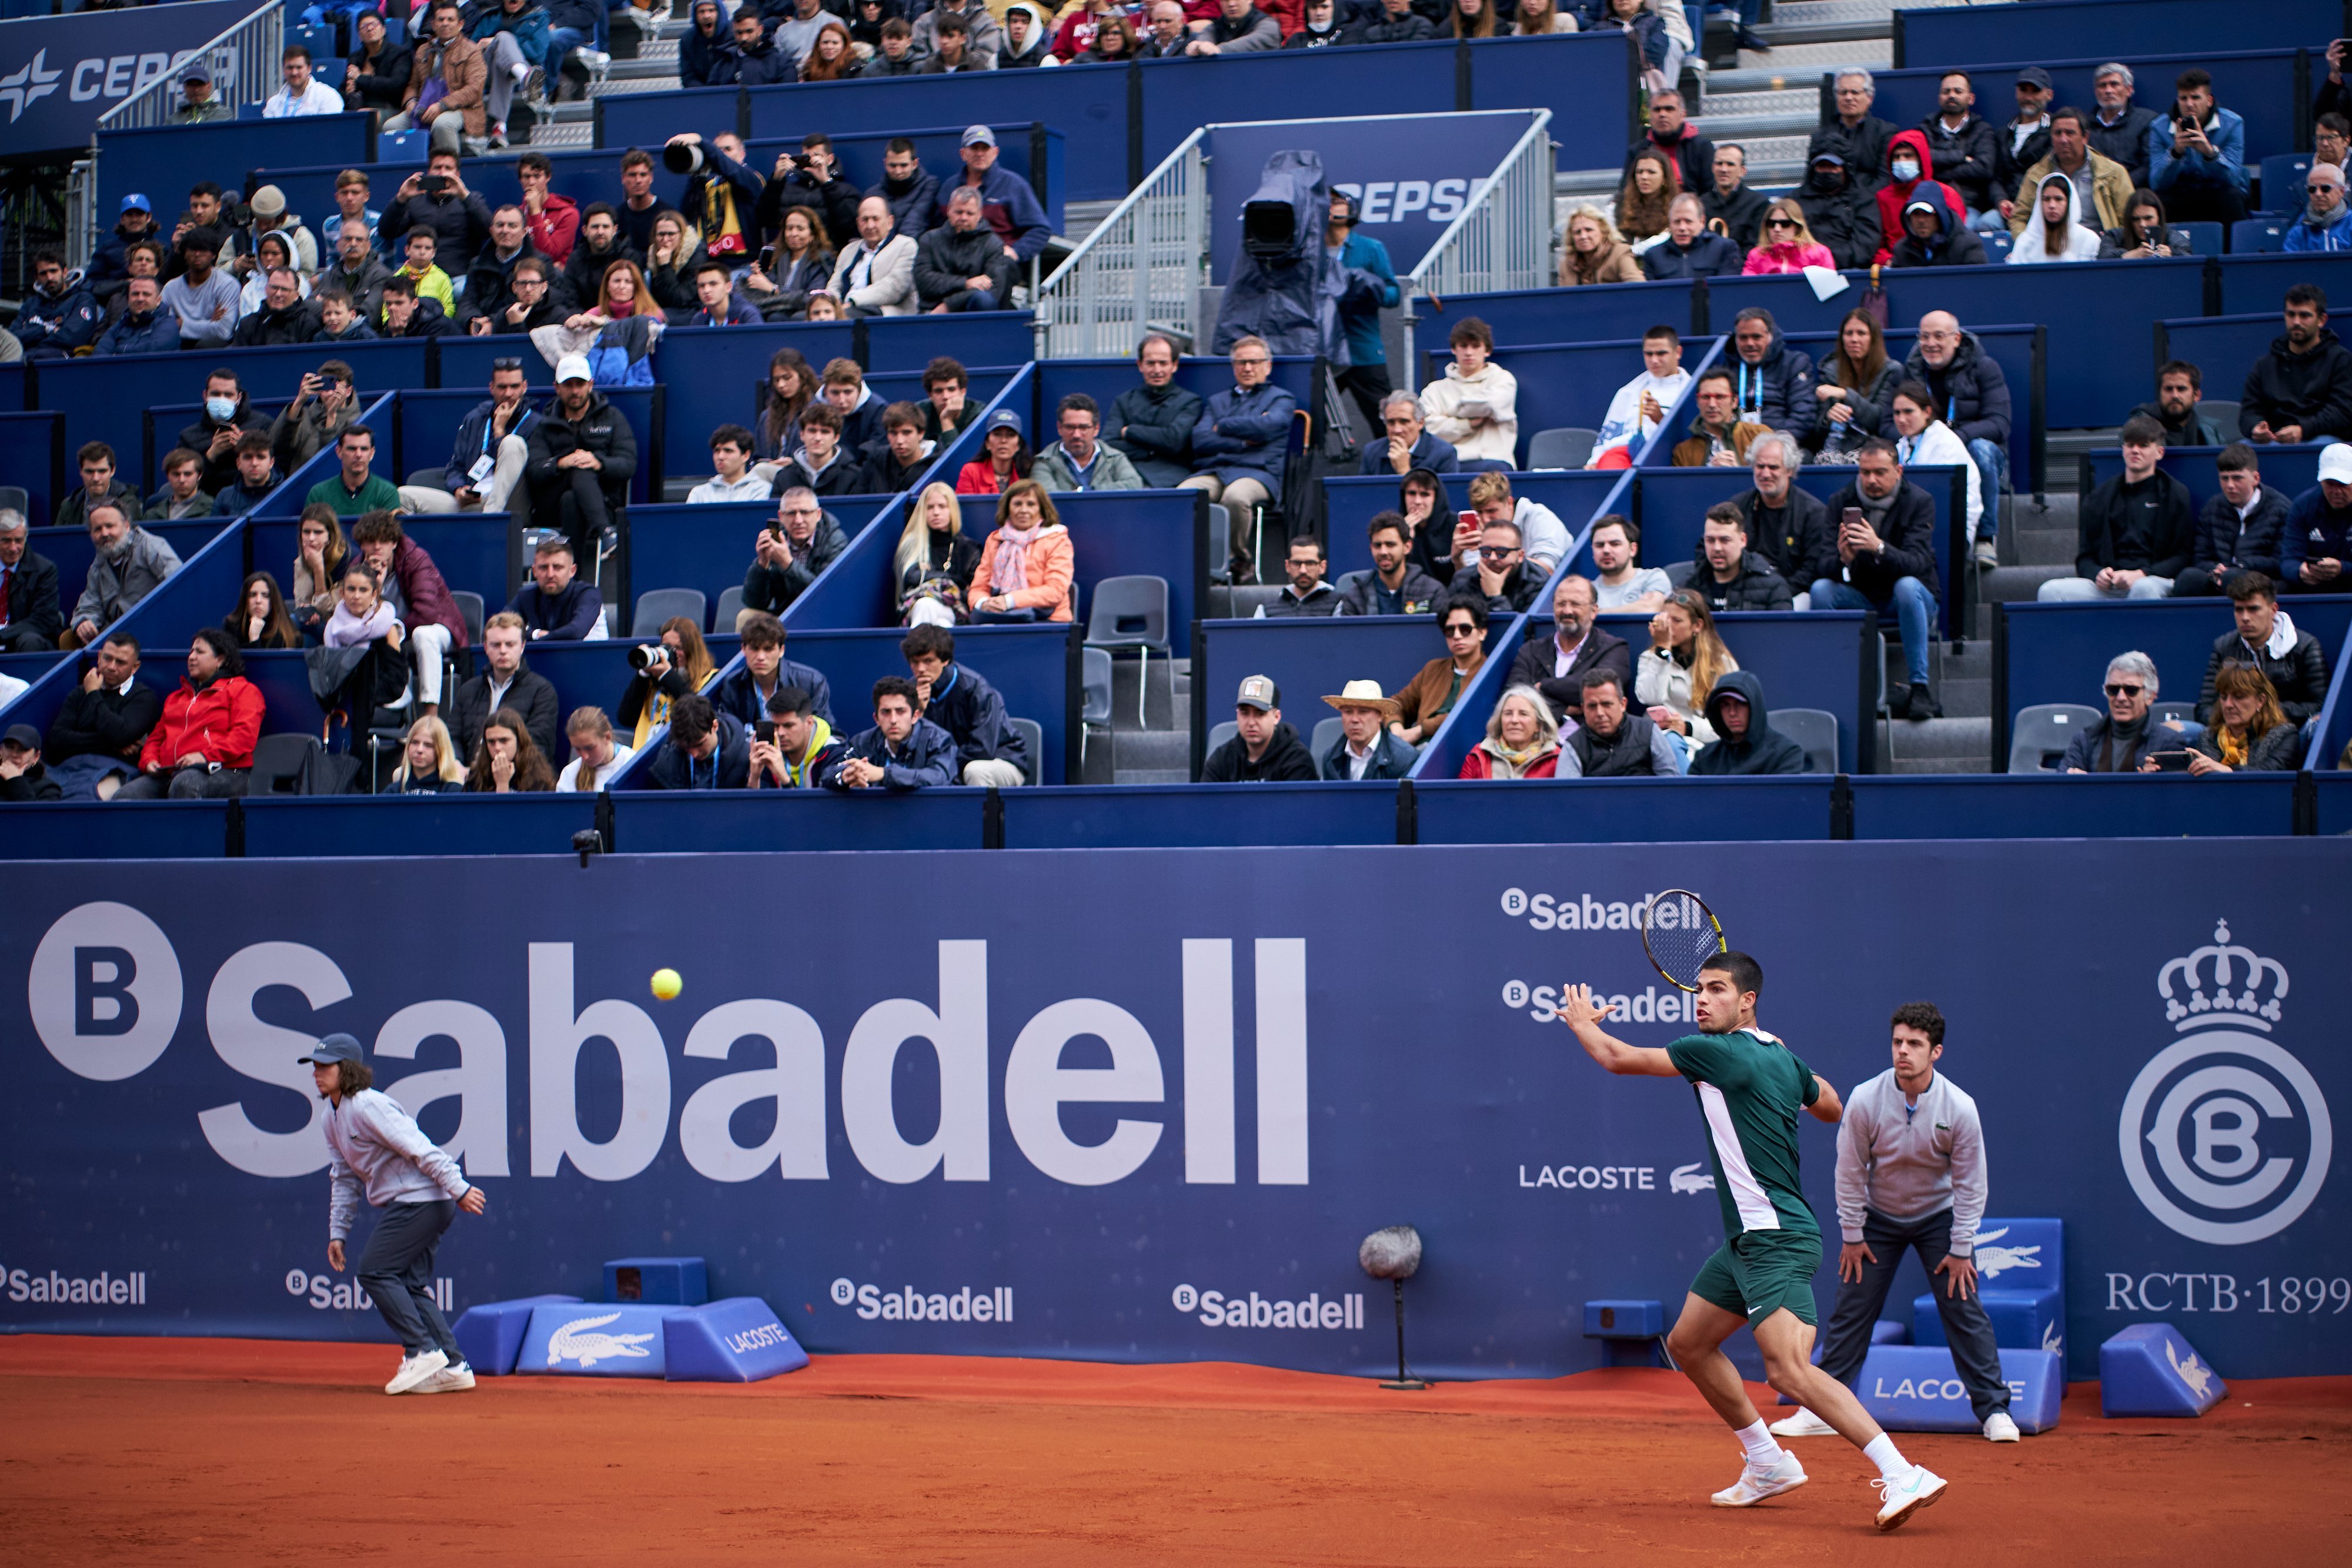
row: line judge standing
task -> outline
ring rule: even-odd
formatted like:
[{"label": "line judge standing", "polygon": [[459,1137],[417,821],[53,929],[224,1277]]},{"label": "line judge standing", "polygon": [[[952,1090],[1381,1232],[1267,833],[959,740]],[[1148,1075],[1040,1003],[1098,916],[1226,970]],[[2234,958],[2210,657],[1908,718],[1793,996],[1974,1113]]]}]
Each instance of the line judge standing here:
[{"label": "line judge standing", "polygon": [[[2020,1440],[1990,1321],[1979,1298],[1972,1249],[1987,1201],[1986,1160],[1977,1109],[1973,1099],[1935,1069],[1942,1053],[1947,1020],[1932,1002],[1909,1002],[1895,1009],[1891,1022],[1893,1066],[1848,1095],[1839,1132],[1835,1189],[1842,1239],[1838,1291],[1823,1343],[1821,1369],[1851,1387],[1864,1364],[1873,1329],[1906,1249],[1916,1249],[1927,1270],[1957,1369],[1986,1437],[1998,1443]],[[1781,1437],[1835,1436],[1833,1429],[1807,1408],[1771,1427]]]}]

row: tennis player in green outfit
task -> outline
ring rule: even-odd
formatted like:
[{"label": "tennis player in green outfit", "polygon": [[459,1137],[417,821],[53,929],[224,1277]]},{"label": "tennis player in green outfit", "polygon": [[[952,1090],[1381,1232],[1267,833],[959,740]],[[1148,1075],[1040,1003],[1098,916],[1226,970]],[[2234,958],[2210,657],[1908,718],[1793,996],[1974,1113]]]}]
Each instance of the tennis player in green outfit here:
[{"label": "tennis player in green outfit", "polygon": [[1877,1529],[1891,1531],[1941,1497],[1948,1481],[1906,1459],[1846,1387],[1811,1364],[1817,1322],[1811,1281],[1822,1258],[1820,1229],[1800,1186],[1797,1116],[1801,1109],[1831,1124],[1841,1119],[1836,1091],[1755,1021],[1761,967],[1746,954],[1724,951],[1700,969],[1695,1010],[1700,1031],[1663,1049],[1633,1047],[1599,1028],[1612,1009],[1583,986],[1568,987],[1559,1014],[1593,1060],[1612,1073],[1686,1078],[1692,1084],[1708,1133],[1727,1241],[1699,1270],[1667,1343],[1674,1359],[1717,1414],[1737,1432],[1747,1455],[1738,1481],[1712,1497],[1717,1507],[1748,1507],[1804,1484],[1808,1478],[1795,1455],[1780,1448],[1748,1396],[1739,1374],[1719,1347],[1744,1322],[1752,1328],[1772,1387],[1816,1413],[1864,1452],[1880,1471]]}]

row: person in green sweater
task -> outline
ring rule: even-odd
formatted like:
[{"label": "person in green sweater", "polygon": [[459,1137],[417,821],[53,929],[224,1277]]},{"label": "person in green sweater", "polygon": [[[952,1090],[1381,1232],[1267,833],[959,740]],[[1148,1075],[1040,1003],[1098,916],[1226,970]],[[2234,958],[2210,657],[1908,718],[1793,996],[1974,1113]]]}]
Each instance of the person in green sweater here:
[{"label": "person in green sweater", "polygon": [[306,497],[307,504],[329,506],[341,517],[354,517],[375,510],[398,511],[401,505],[396,486],[390,481],[371,472],[376,442],[372,431],[364,425],[352,424],[341,431],[336,448],[341,465],[338,473],[314,485]]}]

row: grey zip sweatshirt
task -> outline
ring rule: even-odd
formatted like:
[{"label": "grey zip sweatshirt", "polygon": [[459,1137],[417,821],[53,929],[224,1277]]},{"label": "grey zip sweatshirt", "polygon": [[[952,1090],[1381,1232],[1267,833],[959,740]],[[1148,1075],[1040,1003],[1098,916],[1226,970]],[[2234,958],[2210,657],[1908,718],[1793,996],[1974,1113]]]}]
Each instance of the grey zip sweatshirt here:
[{"label": "grey zip sweatshirt", "polygon": [[455,1161],[425,1135],[414,1119],[400,1104],[380,1091],[369,1089],[330,1106],[325,1131],[330,1146],[331,1239],[345,1239],[362,1189],[371,1207],[461,1198],[470,1187]]},{"label": "grey zip sweatshirt", "polygon": [[1912,1107],[1890,1069],[1855,1088],[1847,1098],[1839,1131],[1835,1193],[1842,1238],[1849,1244],[1862,1241],[1865,1208],[1896,1220],[1918,1219],[1948,1207],[1953,1213],[1949,1249],[1954,1256],[1971,1258],[1976,1233],[1985,1210],[1988,1188],[1986,1162],[1977,1109],[1972,1099],[1939,1071]]}]

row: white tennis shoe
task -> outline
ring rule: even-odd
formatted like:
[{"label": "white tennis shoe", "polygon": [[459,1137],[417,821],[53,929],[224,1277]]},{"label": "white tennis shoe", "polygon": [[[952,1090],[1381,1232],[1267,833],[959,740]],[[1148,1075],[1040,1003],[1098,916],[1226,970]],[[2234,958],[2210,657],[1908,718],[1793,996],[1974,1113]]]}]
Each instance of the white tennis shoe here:
[{"label": "white tennis shoe", "polygon": [[1996,1411],[1986,1417],[1982,1428],[1986,1439],[1998,1443],[2013,1443],[2021,1440],[2020,1430],[2013,1419],[2006,1411]]},{"label": "white tennis shoe", "polygon": [[422,1395],[469,1390],[476,1385],[476,1378],[468,1364],[461,1361],[432,1375],[411,1391]]},{"label": "white tennis shoe", "polygon": [[1733,1486],[1711,1495],[1714,1506],[1728,1508],[1749,1508],[1769,1498],[1798,1488],[1810,1479],[1795,1455],[1784,1450],[1780,1460],[1770,1467],[1762,1469],[1751,1465],[1744,1467],[1740,1477]]},{"label": "white tennis shoe", "polygon": [[1923,1466],[1914,1465],[1906,1474],[1898,1478],[1875,1479],[1870,1483],[1881,1493],[1882,1504],[1874,1519],[1877,1530],[1889,1532],[1906,1522],[1912,1515],[1939,1500],[1949,1483]]},{"label": "white tennis shoe", "polygon": [[385,1386],[387,1395],[398,1395],[410,1392],[448,1365],[446,1354],[436,1347],[421,1354],[404,1357],[397,1372]]},{"label": "white tennis shoe", "polygon": [[1805,1407],[1801,1407],[1792,1415],[1771,1424],[1769,1429],[1775,1436],[1785,1437],[1803,1437],[1838,1436],[1836,1429]]}]

